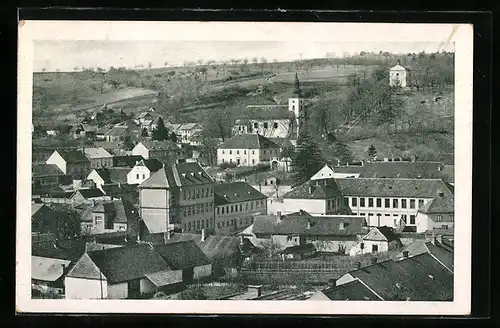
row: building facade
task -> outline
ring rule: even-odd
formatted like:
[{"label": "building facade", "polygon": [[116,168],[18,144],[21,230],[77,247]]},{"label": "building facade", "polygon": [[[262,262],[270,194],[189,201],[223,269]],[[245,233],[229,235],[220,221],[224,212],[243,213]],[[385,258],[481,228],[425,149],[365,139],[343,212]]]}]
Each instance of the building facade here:
[{"label": "building facade", "polygon": [[82,151],[74,150],[55,150],[49,158],[47,159],[46,164],[53,164],[57,166],[65,175],[69,175],[74,179],[85,179],[90,172],[90,162],[87,158]]},{"label": "building facade", "polygon": [[273,142],[259,134],[241,134],[233,137],[219,146],[217,150],[217,164],[220,165],[225,163],[246,166],[254,166],[260,164],[269,164],[273,158],[279,158],[279,146]]},{"label": "building facade", "polygon": [[391,87],[399,86],[403,88],[407,87],[407,69],[402,66],[401,66],[399,61],[398,60],[398,64],[390,69],[390,79],[389,83]]},{"label": "building facade", "polygon": [[157,159],[163,162],[168,165],[185,162],[186,156],[185,150],[184,150],[176,144],[171,141],[168,140],[164,141],[142,141],[137,144],[132,150],[132,155],[141,156],[145,159]]}]

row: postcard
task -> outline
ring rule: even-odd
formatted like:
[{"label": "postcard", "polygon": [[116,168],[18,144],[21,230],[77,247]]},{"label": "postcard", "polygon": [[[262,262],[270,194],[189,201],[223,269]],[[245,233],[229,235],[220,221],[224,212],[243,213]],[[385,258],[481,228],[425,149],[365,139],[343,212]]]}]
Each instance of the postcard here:
[{"label": "postcard", "polygon": [[465,24],[252,22],[26,21],[19,23],[16,307],[19,313],[46,313],[295,314],[312,315],[344,314],[461,315],[470,314],[471,291],[472,97],[473,28]]}]

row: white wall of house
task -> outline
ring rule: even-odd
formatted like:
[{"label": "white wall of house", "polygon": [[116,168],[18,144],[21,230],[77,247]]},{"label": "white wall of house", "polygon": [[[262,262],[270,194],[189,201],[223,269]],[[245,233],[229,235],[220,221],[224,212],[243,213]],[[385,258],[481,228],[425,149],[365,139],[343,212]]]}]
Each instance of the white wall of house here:
[{"label": "white wall of house", "polygon": [[53,164],[57,166],[64,174],[68,174],[66,166],[66,162],[57,151],[54,151],[46,161],[46,164]]},{"label": "white wall of house", "polygon": [[127,175],[127,183],[130,184],[140,184],[149,178],[151,174],[150,170],[145,166],[143,165],[135,165]]},{"label": "white wall of house", "polygon": [[92,180],[95,184],[97,188],[100,188],[105,182],[96,171],[94,168],[87,177],[87,180]]},{"label": "white wall of house", "polygon": [[288,247],[300,245],[300,239],[298,235],[294,236],[280,235],[272,235],[271,239],[274,244],[279,245],[280,249],[283,250],[287,248]]},{"label": "white wall of house", "polygon": [[102,296],[104,299],[108,297],[108,289],[107,282],[104,277],[103,280],[68,277],[66,277],[64,281],[65,289],[65,299],[101,299],[101,289],[102,291]]},{"label": "white wall of house", "polygon": [[124,299],[128,297],[128,286],[127,282],[123,282],[125,283],[112,284],[108,284],[108,298],[111,299]]},{"label": "white wall of house", "polygon": [[399,85],[404,88],[407,86],[407,71],[403,67],[399,66],[401,68],[398,68],[394,67],[394,68],[390,70],[390,86],[394,86]]},{"label": "white wall of house", "polygon": [[142,142],[139,142],[132,150],[132,155],[136,155],[135,156],[139,155],[143,157],[145,159],[149,159],[149,151],[146,147]]},{"label": "white wall of house", "polygon": [[146,278],[140,280],[140,288],[141,294],[149,294],[154,293],[157,291],[157,287]]},{"label": "white wall of house", "polygon": [[[349,250],[349,256],[353,256],[361,254],[376,253],[387,252],[388,250],[388,243],[389,242],[385,241],[363,240]],[[375,253],[373,248],[374,244],[377,248],[377,250]],[[363,243],[364,247],[365,248],[361,249],[361,245]]]},{"label": "white wall of house", "polygon": [[312,241],[312,239],[309,239],[306,241],[311,243],[315,246],[317,250],[321,252],[332,253],[337,253],[341,247],[345,250],[345,254],[348,254],[349,250],[357,244],[357,241],[347,240],[341,240],[343,241],[335,240],[330,240]]},{"label": "white wall of house", "polygon": [[212,264],[208,264],[206,265],[194,267],[193,274],[193,278],[196,279],[200,278],[209,277],[212,273]]},{"label": "white wall of house", "polygon": [[349,282],[354,281],[355,279],[353,276],[348,273],[346,273],[338,279],[337,278],[336,284],[338,285],[342,285]]},{"label": "white wall of house", "polygon": [[[311,214],[326,214],[326,207],[327,203],[325,199],[295,199],[285,198],[282,203],[276,203],[278,207],[282,214],[288,214],[302,210],[303,210]],[[278,209],[275,207],[276,211]]]},{"label": "white wall of house", "polygon": [[244,123],[239,119],[233,129],[234,134],[258,133],[268,138],[286,138],[289,136],[290,120],[288,119],[270,119],[266,120],[262,119],[251,119]]}]

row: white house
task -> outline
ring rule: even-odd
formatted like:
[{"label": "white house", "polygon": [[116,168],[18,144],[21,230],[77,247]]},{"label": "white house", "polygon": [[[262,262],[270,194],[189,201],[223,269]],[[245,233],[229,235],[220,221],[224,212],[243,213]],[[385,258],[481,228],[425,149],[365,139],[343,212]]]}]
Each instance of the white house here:
[{"label": "white house", "polygon": [[192,140],[191,139],[193,135],[197,132],[201,132],[202,128],[198,123],[184,123],[179,126],[175,132],[180,138],[179,142],[185,144],[191,144]]},{"label": "white house", "polygon": [[137,162],[137,163],[130,171],[127,175],[127,184],[140,184],[150,178],[151,174],[157,171],[163,167],[163,163],[155,159],[148,159],[142,160]]},{"label": "white house", "polygon": [[354,173],[346,172],[335,172],[335,170],[330,165],[326,164],[325,165],[322,169],[321,169],[314,175],[309,179],[312,180],[317,180],[331,178],[357,178],[360,176],[360,172],[352,172]]},{"label": "white house", "polygon": [[140,155],[145,159],[149,159],[153,158],[160,159],[164,162],[166,161],[170,165],[183,162],[185,161],[186,155],[185,150],[183,149],[175,143],[169,140],[161,141],[147,141],[143,140],[138,143],[132,150],[132,155]]},{"label": "white house", "polygon": [[182,282],[182,270],[172,270],[169,265],[153,247],[147,244],[140,244],[132,246],[120,247],[88,252],[82,255],[65,277],[65,299],[115,299],[138,298],[142,295],[152,295],[163,287],[176,284]]},{"label": "white house", "polygon": [[279,158],[279,146],[267,138],[259,134],[239,134],[226,141],[220,145],[217,150],[217,164],[219,165],[225,163],[247,166],[254,166],[262,163],[266,164],[270,164],[273,158]]},{"label": "white house", "polygon": [[113,163],[113,157],[108,151],[101,147],[97,147],[93,148],[89,148],[85,148],[84,150],[85,156],[89,159],[91,168],[95,168],[112,167]]},{"label": "white house", "polygon": [[398,60],[398,64],[391,68],[390,71],[390,82],[389,80],[390,86],[399,86],[403,88],[407,87],[407,69],[400,65],[400,63]]},{"label": "white house", "polygon": [[128,200],[124,199],[118,200],[94,201],[95,206],[88,206],[81,215],[81,230],[88,234],[99,234],[123,231],[127,231],[127,229],[137,224],[139,220],[138,209],[133,206]]},{"label": "white house", "polygon": [[361,254],[374,253],[387,252],[390,250],[396,250],[402,246],[401,242],[392,229],[384,226],[385,227],[375,227],[370,230],[368,234],[366,234],[358,244],[349,250],[349,255],[353,256]]},{"label": "white house", "polygon": [[67,151],[65,150],[55,150],[46,161],[46,164],[53,164],[57,166],[65,175],[70,175],[74,179],[83,179],[89,174],[90,170],[90,162],[82,151],[74,150]]}]

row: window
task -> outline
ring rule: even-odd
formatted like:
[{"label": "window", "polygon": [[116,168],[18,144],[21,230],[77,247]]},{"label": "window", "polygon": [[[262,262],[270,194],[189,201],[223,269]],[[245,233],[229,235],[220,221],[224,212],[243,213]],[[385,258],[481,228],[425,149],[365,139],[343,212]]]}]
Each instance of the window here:
[{"label": "window", "polygon": [[252,159],[252,164],[255,164],[255,159]]},{"label": "window", "polygon": [[229,154],[232,154],[232,150],[229,150]]},{"label": "window", "polygon": [[393,199],[393,208],[398,208],[398,199]]},{"label": "window", "polygon": [[408,216],[404,214],[402,215],[401,216],[401,220],[403,220],[406,224],[407,217]]},{"label": "window", "polygon": [[239,155],[239,150],[238,151],[237,149],[236,154]]},{"label": "window", "polygon": [[442,221],[442,215],[436,215],[435,219],[436,217],[435,221],[439,222]]},{"label": "window", "polygon": [[233,213],[233,205],[231,205],[230,208],[231,213]]},{"label": "window", "polygon": [[250,204],[251,209],[255,208],[254,207],[254,205],[252,201]]},{"label": "window", "polygon": [[389,208],[390,206],[390,199],[385,199],[384,202],[384,206],[385,208]]},{"label": "window", "polygon": [[424,200],[423,199],[419,199],[418,202],[418,206],[419,208],[423,207],[424,203]]},{"label": "window", "polygon": [[202,220],[201,223],[201,228],[204,229],[205,227],[205,220]]},{"label": "window", "polygon": [[221,222],[222,226],[223,227],[225,227],[225,221]]},{"label": "window", "polygon": [[401,208],[402,208],[406,209],[407,207],[407,201],[406,199],[402,199],[401,202]]},{"label": "window", "polygon": [[353,207],[357,207],[357,199],[358,198],[354,197],[351,199],[351,203]]},{"label": "window", "polygon": [[245,156],[247,153],[247,151],[245,149],[244,152]]},{"label": "window", "polygon": [[397,219],[392,220],[394,221],[393,224],[393,226],[397,226]]},{"label": "window", "polygon": [[200,198],[200,190],[196,190],[196,198]]},{"label": "window", "polygon": [[146,179],[146,175],[144,173],[142,176],[143,179]]},{"label": "window", "polygon": [[368,205],[369,207],[373,207],[373,198],[369,198],[368,201]]},{"label": "window", "polygon": [[389,214],[383,214],[387,217],[389,217],[391,215]]},{"label": "window", "polygon": [[139,179],[140,177],[140,175],[138,174],[136,174],[136,179]]},{"label": "window", "polygon": [[349,202],[347,197],[344,197],[344,205],[347,206],[349,205]]},{"label": "window", "polygon": [[222,163],[226,162],[225,161],[224,157],[222,160]]},{"label": "window", "polygon": [[373,216],[373,213],[368,213],[368,216]]},{"label": "window", "polygon": [[197,220],[196,226],[198,231],[200,228],[200,220]]},{"label": "window", "polygon": [[415,215],[410,215],[410,224],[413,225],[415,224]]},{"label": "window", "polygon": [[265,122],[264,122],[263,126],[264,124],[264,129],[267,129],[268,128],[268,124],[269,123]]},{"label": "window", "polygon": [[188,230],[191,230],[191,222],[188,222]]},{"label": "window", "polygon": [[225,152],[226,151],[222,150],[222,154],[225,154]]},{"label": "window", "polygon": [[264,202],[264,200],[261,200],[260,202],[263,208]]},{"label": "window", "polygon": [[273,126],[275,129],[278,128],[278,123],[276,122],[274,122]]},{"label": "window", "polygon": [[196,214],[199,214],[201,210],[201,206],[199,205],[194,206],[196,207]]},{"label": "window", "polygon": [[191,191],[188,191],[188,199],[191,199]]},{"label": "window", "polygon": [[183,198],[185,201],[186,197],[186,191],[183,191]]},{"label": "window", "polygon": [[411,199],[410,202],[410,208],[413,209],[415,208],[415,199]]},{"label": "window", "polygon": [[218,229],[219,228],[221,228],[221,224],[219,221],[217,224]]},{"label": "window", "polygon": [[372,245],[372,253],[374,253],[378,252],[378,245]]},{"label": "window", "polygon": [[382,202],[381,198],[377,198],[376,201],[376,205],[378,208],[382,207]]},{"label": "window", "polygon": [[257,129],[258,127],[258,123],[254,123],[254,128]]},{"label": "window", "polygon": [[186,208],[183,208],[183,216],[186,216],[187,211]]},{"label": "window", "polygon": [[365,207],[365,198],[363,197],[361,198],[360,199],[360,207]]},{"label": "window", "polygon": [[191,215],[191,207],[190,205],[187,209],[187,214],[190,215]]},{"label": "window", "polygon": [[239,204],[239,210],[241,213],[242,209],[242,204]]},{"label": "window", "polygon": [[222,210],[222,214],[225,214],[225,208],[223,207],[220,209]]},{"label": "window", "polygon": [[293,239],[293,237],[291,236],[287,236],[287,241],[292,241]]},{"label": "window", "polygon": [[248,211],[248,207],[249,207],[247,202],[246,204],[245,202],[245,210]]},{"label": "window", "polygon": [[448,229],[448,225],[442,225],[441,228],[446,229]]},{"label": "window", "polygon": [[220,213],[220,209],[221,208],[217,207],[217,215],[221,214]]},{"label": "window", "polygon": [[255,151],[253,149],[252,152],[253,156],[255,153]]}]

